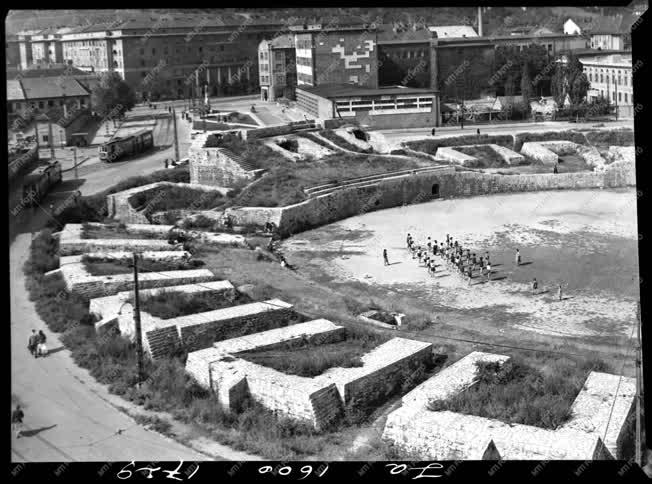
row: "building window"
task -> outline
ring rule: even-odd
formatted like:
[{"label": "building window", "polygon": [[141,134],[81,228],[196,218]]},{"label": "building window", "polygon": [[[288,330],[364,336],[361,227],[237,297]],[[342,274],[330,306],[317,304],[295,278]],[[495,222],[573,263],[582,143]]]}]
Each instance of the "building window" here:
[{"label": "building window", "polygon": [[618,101],[621,102],[622,100],[622,94],[620,91],[618,94]]},{"label": "building window", "polygon": [[38,106],[39,104],[39,109],[43,109],[44,107],[44,103],[43,101],[39,101]]},{"label": "building window", "polygon": [[625,93],[624,96],[624,100],[626,105],[628,102],[628,93]]},{"label": "building window", "polygon": [[220,51],[224,52],[222,51],[224,51],[224,47],[222,44],[220,47]]},{"label": "building window", "polygon": [[48,100],[48,107],[53,107],[54,105],[54,101],[52,100]]}]

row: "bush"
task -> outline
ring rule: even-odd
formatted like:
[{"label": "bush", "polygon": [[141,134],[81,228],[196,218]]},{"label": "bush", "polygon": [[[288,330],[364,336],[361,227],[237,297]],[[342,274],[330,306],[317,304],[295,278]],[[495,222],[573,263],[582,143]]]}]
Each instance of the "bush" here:
[{"label": "bush", "polygon": [[286,150],[291,152],[298,153],[298,147],[299,149],[298,141],[295,139],[287,139],[277,142],[277,145]]}]

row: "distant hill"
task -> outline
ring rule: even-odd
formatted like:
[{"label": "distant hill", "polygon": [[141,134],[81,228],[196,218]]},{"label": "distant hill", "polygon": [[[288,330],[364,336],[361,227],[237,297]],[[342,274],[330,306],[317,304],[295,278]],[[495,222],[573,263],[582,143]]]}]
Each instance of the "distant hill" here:
[{"label": "distant hill", "polygon": [[[199,22],[212,16],[229,19],[234,23],[243,22],[248,18],[255,19],[275,20],[281,22],[293,17],[298,18],[297,23],[328,23],[333,17],[367,23],[391,23],[395,21],[406,23],[424,23],[428,25],[470,25],[477,29],[477,9],[472,7],[441,7],[385,8],[379,7],[323,8],[314,8],[188,9],[134,9],[116,10],[112,9],[92,10],[9,10],[6,20],[6,30],[9,35],[22,30],[68,27],[112,22],[117,19],[142,19],[154,23],[157,15],[165,14],[186,19],[194,19]],[[564,21],[569,18],[583,17],[592,18],[602,15],[600,7],[529,7],[524,10],[519,7],[488,7],[483,13],[483,25],[485,34],[497,35],[507,33],[512,29],[520,27],[545,26],[554,31],[560,31]],[[606,16],[618,13],[626,14],[631,12],[631,7],[604,7]]]}]

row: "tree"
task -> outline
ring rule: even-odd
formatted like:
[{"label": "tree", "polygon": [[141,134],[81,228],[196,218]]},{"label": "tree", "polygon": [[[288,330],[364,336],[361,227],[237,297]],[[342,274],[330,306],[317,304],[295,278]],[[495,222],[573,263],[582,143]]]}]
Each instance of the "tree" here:
[{"label": "tree", "polygon": [[118,73],[112,72],[102,73],[100,82],[92,90],[91,99],[94,110],[102,116],[116,117],[131,109],[136,104],[136,95],[133,89],[122,79]]},{"label": "tree", "polygon": [[572,105],[579,105],[586,97],[590,84],[586,76],[583,71],[583,66],[577,57],[570,55],[565,62],[558,62],[552,80],[551,87],[554,98],[559,108],[563,105],[568,96]]}]

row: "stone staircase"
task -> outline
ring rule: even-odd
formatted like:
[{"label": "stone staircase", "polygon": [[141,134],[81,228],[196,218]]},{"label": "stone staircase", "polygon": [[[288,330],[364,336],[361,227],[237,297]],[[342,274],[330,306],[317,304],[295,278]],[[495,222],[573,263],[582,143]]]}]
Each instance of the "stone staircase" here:
[{"label": "stone staircase", "polygon": [[146,332],[145,337],[146,337],[152,359],[155,360],[162,358],[168,357],[175,349],[179,347],[181,343],[176,326],[172,325],[165,327],[159,328]]}]

